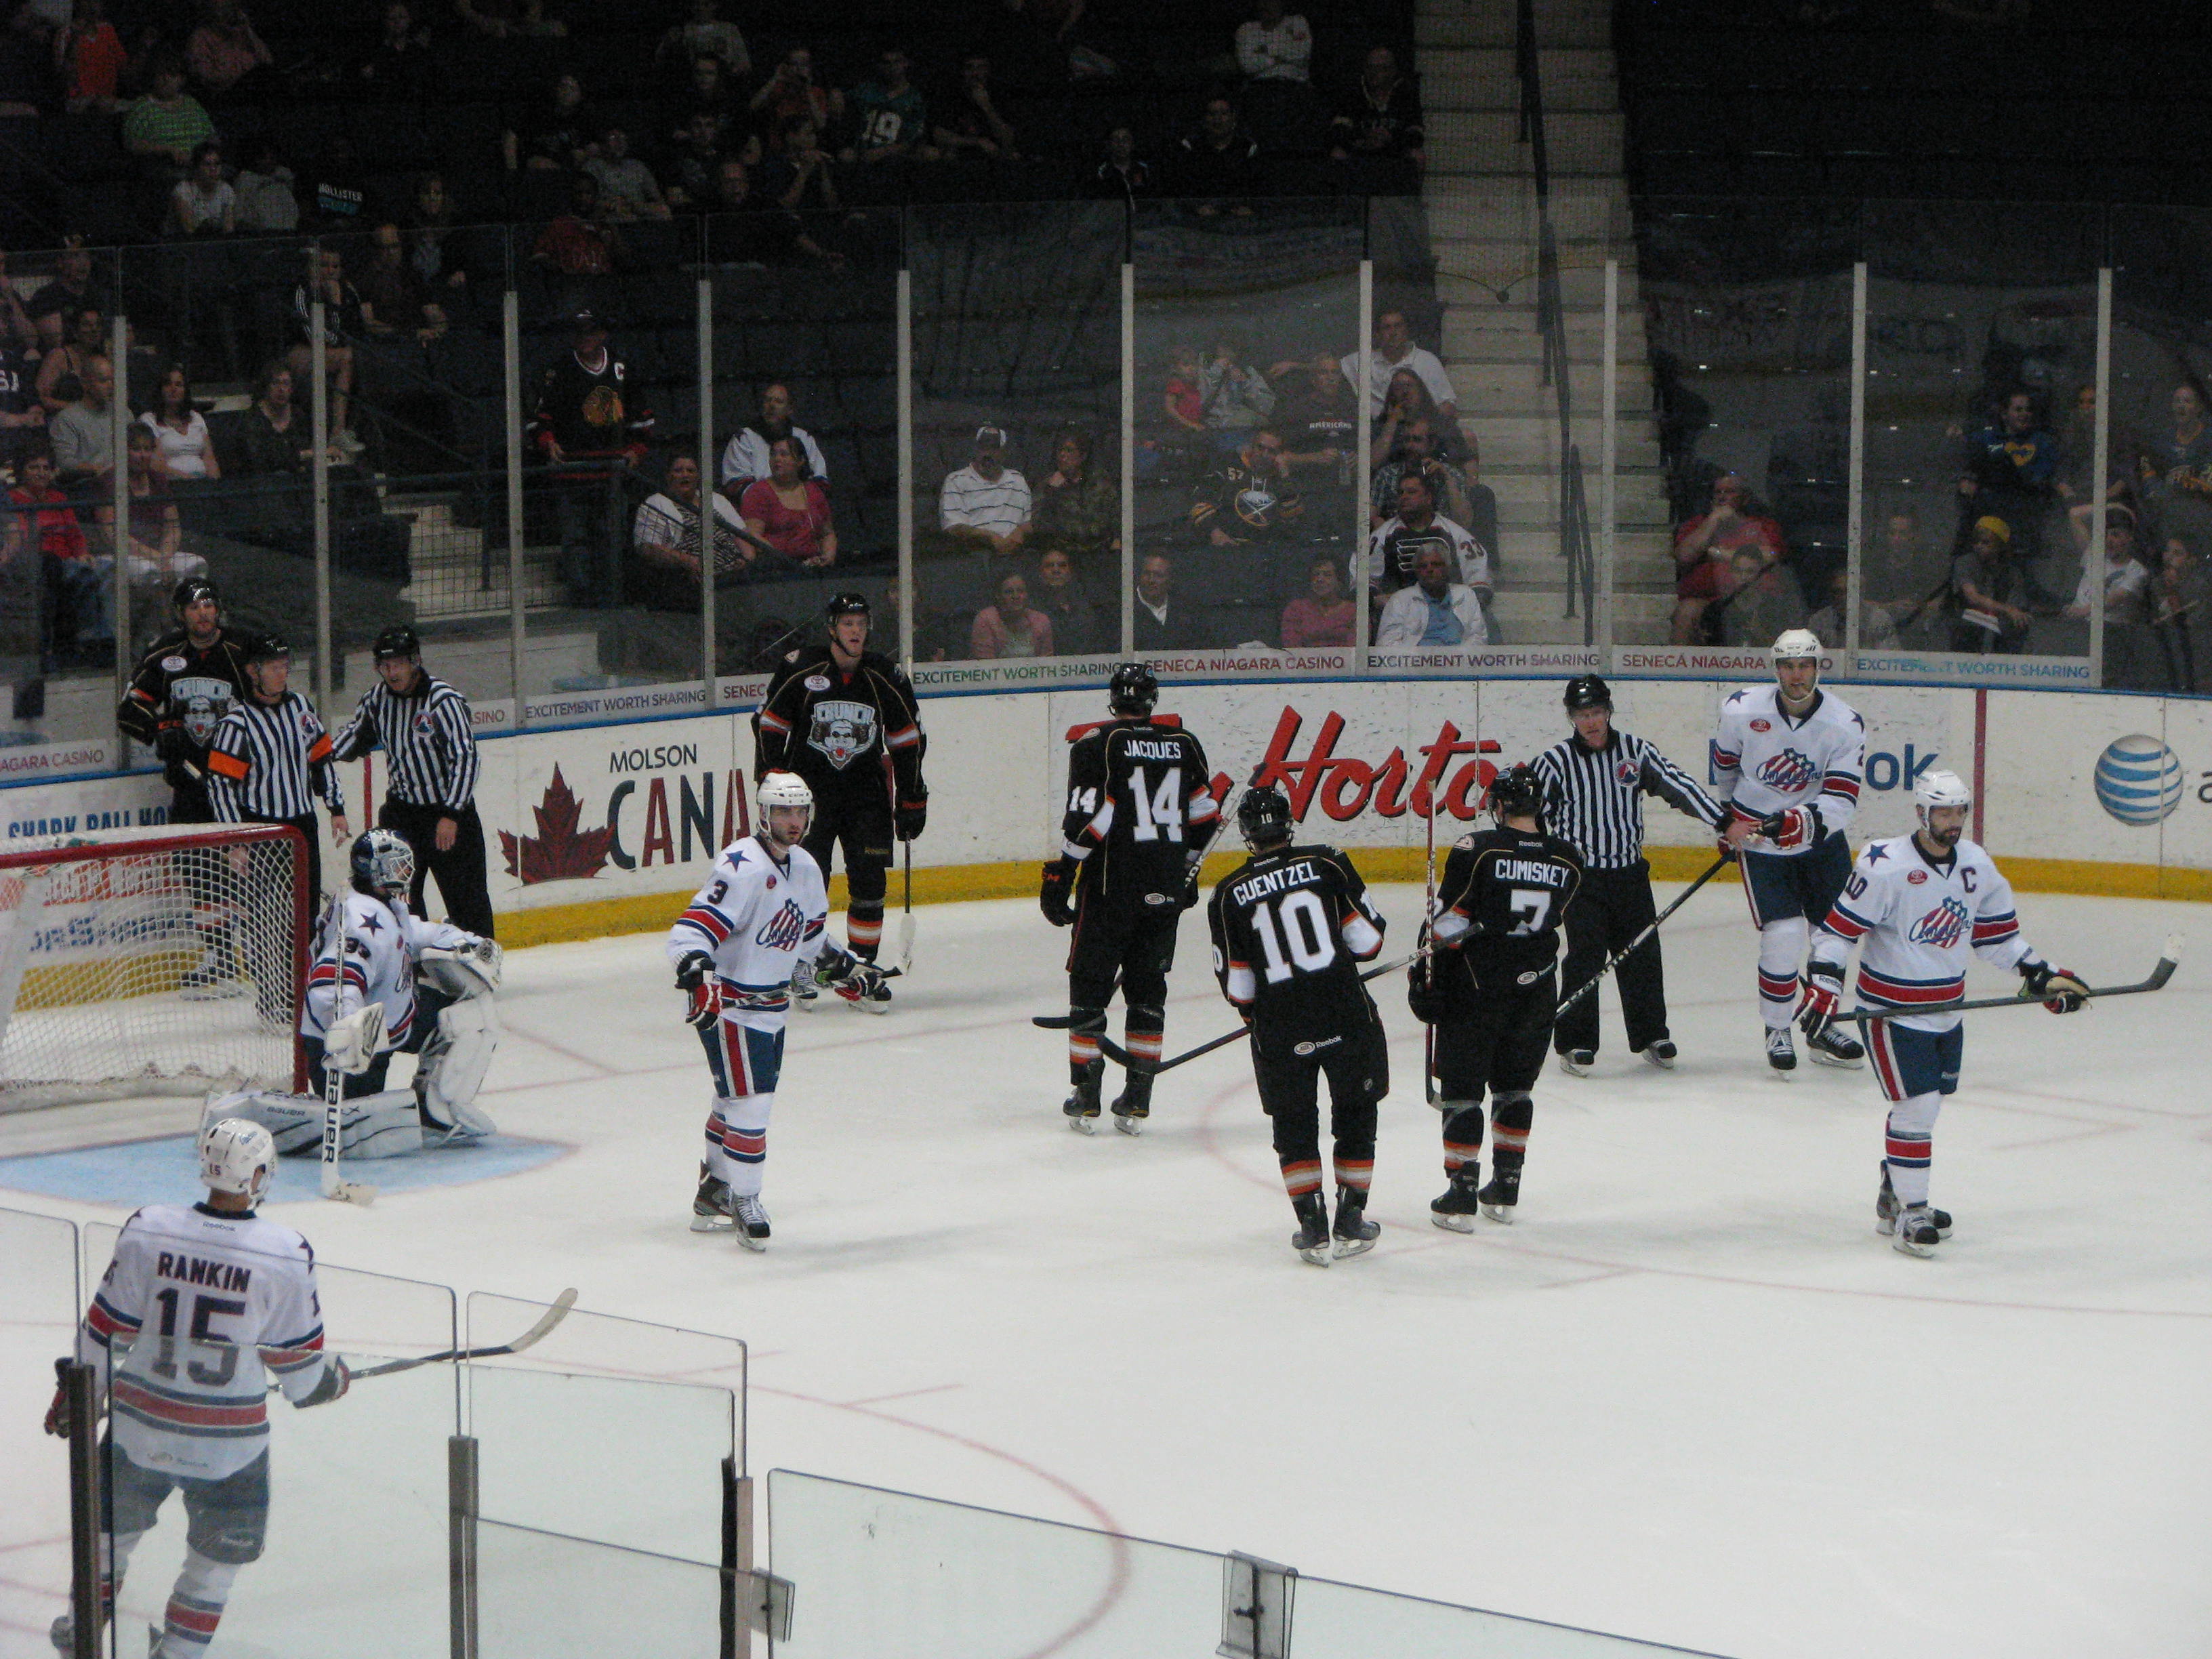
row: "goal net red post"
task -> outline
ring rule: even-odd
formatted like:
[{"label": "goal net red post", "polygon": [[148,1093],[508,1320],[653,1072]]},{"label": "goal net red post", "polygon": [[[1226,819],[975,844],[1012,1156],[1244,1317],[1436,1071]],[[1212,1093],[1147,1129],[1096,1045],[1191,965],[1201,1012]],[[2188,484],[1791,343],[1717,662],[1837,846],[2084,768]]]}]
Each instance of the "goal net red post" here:
[{"label": "goal net red post", "polygon": [[304,1091],[307,1075],[297,1025],[309,970],[313,896],[308,892],[307,842],[293,826],[209,824],[108,831],[16,844],[0,854],[0,1113],[74,1102],[247,1087]]}]

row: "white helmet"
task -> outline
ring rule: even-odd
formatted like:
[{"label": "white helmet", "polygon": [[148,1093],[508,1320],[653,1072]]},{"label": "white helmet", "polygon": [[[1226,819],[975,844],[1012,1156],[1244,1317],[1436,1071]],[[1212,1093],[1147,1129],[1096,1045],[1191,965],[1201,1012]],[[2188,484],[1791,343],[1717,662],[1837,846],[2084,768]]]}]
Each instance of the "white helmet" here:
[{"label": "white helmet", "polygon": [[764,775],[757,786],[755,799],[757,817],[757,831],[765,840],[775,840],[769,830],[770,809],[775,807],[807,809],[806,826],[811,829],[814,798],[810,787],[800,776],[788,771],[776,770]]},{"label": "white helmet", "polygon": [[358,890],[388,899],[404,896],[409,892],[415,872],[415,855],[410,844],[394,830],[378,827],[364,832],[353,842],[350,855],[350,872]]},{"label": "white helmet", "polygon": [[1770,663],[1774,665],[1787,660],[1819,659],[1824,649],[1817,635],[1807,629],[1790,629],[1779,635],[1770,647]]},{"label": "white helmet", "polygon": [[1932,769],[1922,773],[1914,787],[1915,806],[1923,817],[1929,809],[1972,807],[1972,795],[1971,789],[1956,774],[1948,770]]},{"label": "white helmet", "polygon": [[276,1154],[271,1133],[259,1124],[242,1118],[222,1118],[206,1124],[198,1135],[197,1146],[201,1179],[211,1191],[246,1196],[254,1204],[265,1194],[276,1168]]}]

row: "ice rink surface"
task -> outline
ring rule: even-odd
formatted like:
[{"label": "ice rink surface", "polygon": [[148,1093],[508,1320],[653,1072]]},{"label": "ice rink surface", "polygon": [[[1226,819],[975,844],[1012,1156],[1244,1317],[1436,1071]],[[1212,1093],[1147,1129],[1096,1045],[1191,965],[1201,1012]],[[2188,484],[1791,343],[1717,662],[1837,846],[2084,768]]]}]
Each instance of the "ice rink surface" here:
[{"label": "ice rink surface", "polygon": [[[929,908],[894,1014],[794,1016],[764,1191],[776,1233],[765,1255],[687,1230],[707,1082],[654,935],[534,949],[509,957],[503,1045],[482,1102],[512,1134],[574,1147],[549,1163],[463,1185],[389,1192],[370,1210],[308,1201],[272,1206],[334,1263],[530,1297],[574,1283],[586,1307],[741,1336],[751,1345],[750,1468],[789,1468],[1290,1563],[1310,1573],[1739,1656],[1853,1659],[1901,1647],[1960,1658],[2212,1653],[2212,1097],[2204,1082],[2208,928],[2170,988],[2058,1020],[2033,1009],[1971,1016],[1962,1088],[1937,1125],[1934,1197],[1958,1222],[1937,1260],[1899,1256],[1871,1227],[1884,1108],[1866,1071],[1767,1074],[1753,1004],[1753,940],[1735,887],[1696,897],[1664,934],[1680,1070],[1662,1074],[1625,1053],[1610,994],[1597,1073],[1540,1081],[1519,1224],[1459,1237],[1430,1225],[1426,1201],[1443,1187],[1437,1115],[1421,1103],[1419,1035],[1395,975],[1377,985],[1395,1067],[1376,1164],[1376,1250],[1324,1272],[1303,1265],[1241,1046],[1164,1078],[1143,1139],[1066,1130],[1063,1041],[1028,1018],[1064,1010],[1063,939],[1021,902]],[[2197,906],[2022,895],[2026,933],[2051,958],[2103,983],[2140,978],[2169,933],[2212,920]],[[1193,915],[1172,983],[1170,1052],[1228,1028]],[[0,1120],[0,1155],[68,1145],[75,1120],[63,1111]],[[0,1191],[0,1204],[113,1224],[128,1208]],[[1394,951],[1412,940],[1420,890],[1384,887]],[[20,1595],[8,1607],[10,1641],[52,1615]],[[2011,989],[2012,976],[1978,972],[1975,994]]]}]

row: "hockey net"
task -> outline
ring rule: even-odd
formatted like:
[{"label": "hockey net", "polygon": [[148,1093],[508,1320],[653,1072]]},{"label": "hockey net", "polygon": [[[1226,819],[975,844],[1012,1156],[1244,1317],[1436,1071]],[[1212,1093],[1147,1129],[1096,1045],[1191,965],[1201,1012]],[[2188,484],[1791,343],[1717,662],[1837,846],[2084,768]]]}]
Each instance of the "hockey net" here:
[{"label": "hockey net", "polygon": [[204,825],[98,832],[16,845],[0,855],[0,1111],[137,1095],[190,1094],[216,1087],[303,1088],[306,1071],[296,1031],[307,970],[310,915],[306,843],[298,830],[272,825]]}]

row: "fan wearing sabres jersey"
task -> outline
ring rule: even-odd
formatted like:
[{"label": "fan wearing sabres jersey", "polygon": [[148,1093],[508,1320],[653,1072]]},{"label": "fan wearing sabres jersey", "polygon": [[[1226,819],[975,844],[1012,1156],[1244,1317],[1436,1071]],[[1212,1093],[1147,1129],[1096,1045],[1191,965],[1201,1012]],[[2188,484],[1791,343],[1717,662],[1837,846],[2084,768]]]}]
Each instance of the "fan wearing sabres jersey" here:
[{"label": "fan wearing sabres jersey", "polygon": [[692,1228],[698,1232],[735,1227],[747,1249],[766,1249],[770,1222],[760,1199],[769,1120],[782,1060],[785,1028],[796,980],[810,991],[817,979],[848,1001],[860,1001],[880,988],[882,971],[836,945],[824,933],[829,902],[821,867],[802,845],[811,828],[814,798],[806,782],[790,772],[770,771],[757,791],[757,829],[724,848],[704,885],[669,931],[665,950],[689,1002],[685,1018],[700,1033],[714,1085]]},{"label": "fan wearing sabres jersey", "polygon": [[[1864,771],[1864,722],[1849,706],[1818,685],[1820,641],[1808,629],[1790,629],[1778,637],[1770,651],[1776,683],[1740,690],[1724,699],[1710,750],[1716,793],[1732,809],[1722,829],[1723,848],[1741,859],[1746,896],[1759,936],[1759,994],[1769,1063],[1778,1073],[1792,1071],[1797,1061],[1791,1032],[1799,975],[1813,927],[1826,915],[1850,873],[1850,854],[1844,832],[1856,813]],[[1864,1060],[1862,1045],[1838,1030],[1825,1027],[1807,1043],[1816,1062],[1856,1067]]]},{"label": "fan wearing sabres jersey", "polygon": [[1984,848],[1962,837],[1972,799],[1964,782],[1948,771],[1929,771],[1916,786],[1917,832],[1868,844],[1814,939],[1799,1021],[1814,1041],[1838,1018],[1846,963],[1854,944],[1861,949],[1856,991],[1863,1005],[1886,1010],[1928,1010],[1866,1024],[1876,1079],[1890,1106],[1876,1224],[1900,1252],[1925,1256],[1951,1231],[1951,1217],[1929,1205],[1933,1128],[1942,1097],[1955,1092],[1963,1049],[1962,1015],[1942,1008],[1962,999],[1970,956],[2020,972],[2024,991],[2057,1014],[2081,1008],[2086,987],[2073,973],[2049,967],[2021,934],[2010,886]]}]

